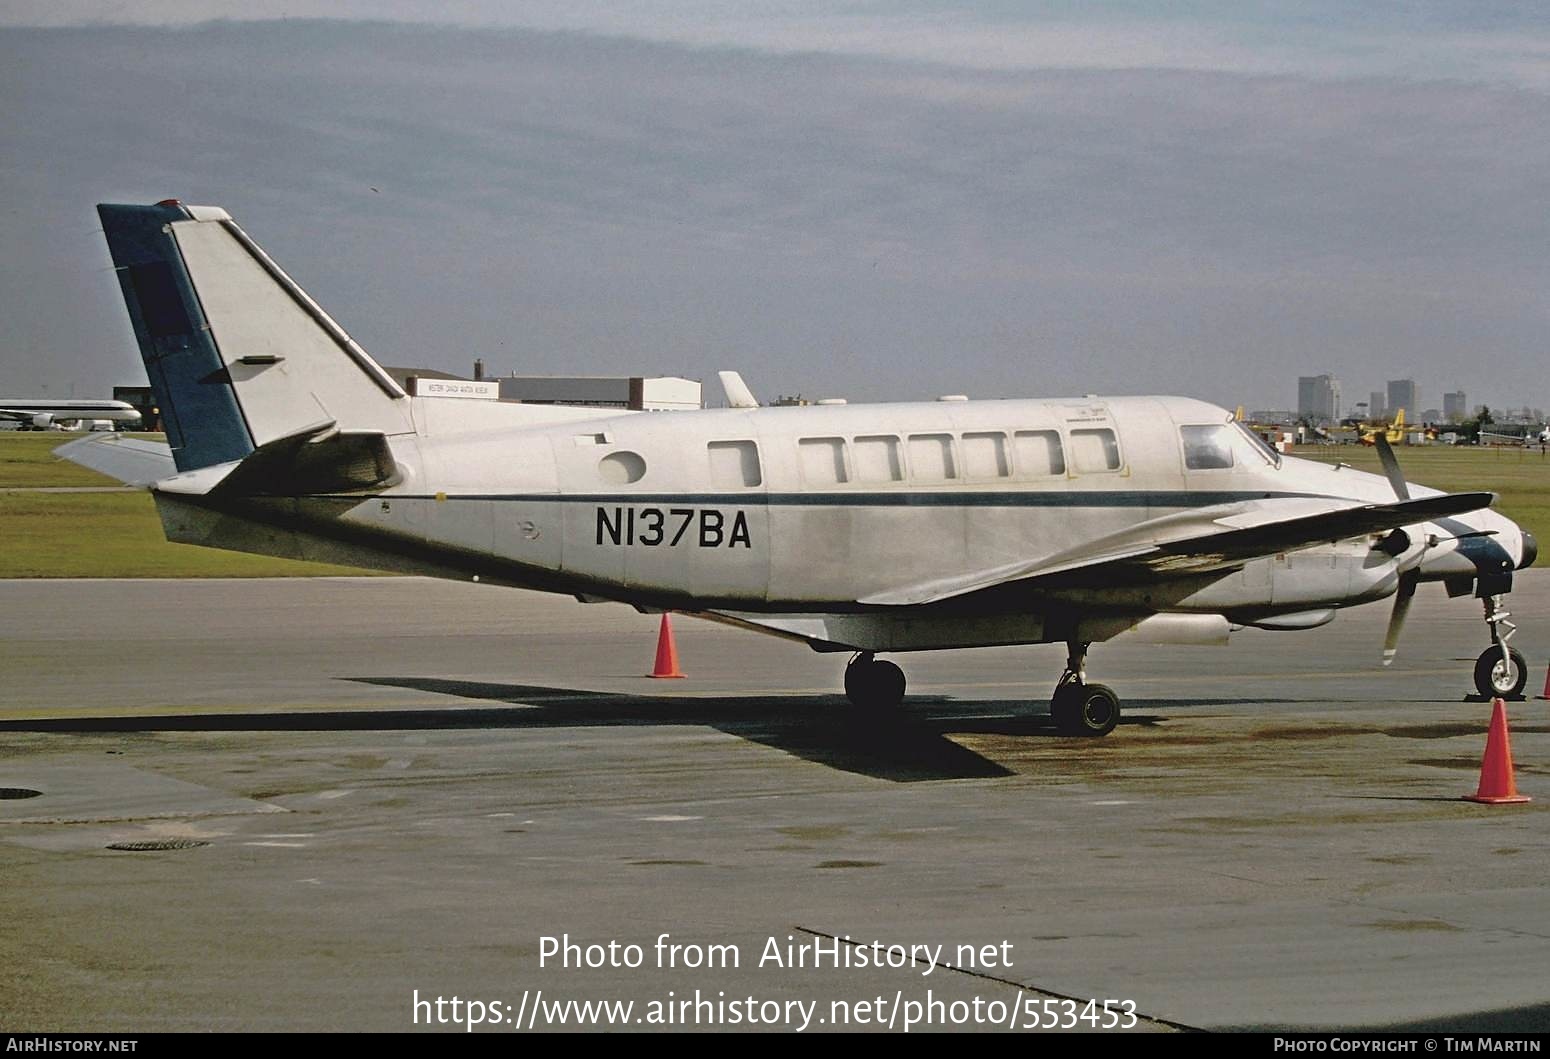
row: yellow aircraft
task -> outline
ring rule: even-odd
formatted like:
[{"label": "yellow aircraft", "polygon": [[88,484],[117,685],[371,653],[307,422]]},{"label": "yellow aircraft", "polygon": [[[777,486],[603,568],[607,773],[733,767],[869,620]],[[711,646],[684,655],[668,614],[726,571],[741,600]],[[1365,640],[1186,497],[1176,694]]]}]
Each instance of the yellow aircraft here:
[{"label": "yellow aircraft", "polygon": [[1405,410],[1401,407],[1397,412],[1392,425],[1387,428],[1380,426],[1375,426],[1372,430],[1363,432],[1359,437],[1359,443],[1366,446],[1375,446],[1378,438],[1381,434],[1391,444],[1398,444],[1403,442],[1405,438]]}]

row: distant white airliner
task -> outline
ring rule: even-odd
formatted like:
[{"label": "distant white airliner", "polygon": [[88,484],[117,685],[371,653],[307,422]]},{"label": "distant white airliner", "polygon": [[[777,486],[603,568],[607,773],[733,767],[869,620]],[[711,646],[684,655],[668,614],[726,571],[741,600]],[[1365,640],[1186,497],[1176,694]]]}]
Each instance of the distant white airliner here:
[{"label": "distant white airliner", "polygon": [[1303,630],[1328,623],[1339,608],[1395,597],[1383,657],[1391,660],[1417,584],[1432,580],[1482,600],[1492,642],[1475,663],[1475,684],[1486,695],[1521,692],[1528,672],[1502,602],[1517,569],[1535,562],[1534,537],[1492,510],[1492,493],[1445,494],[1406,482],[1385,437],[1377,438],[1384,476],[1278,455],[1218,406],[1174,396],[761,407],[734,381],[729,409],[653,413],[410,397],[220,209],[166,201],[153,206],[101,205],[98,210],[151,383],[165,418],[170,448],[87,438],[61,448],[62,455],[150,487],[171,541],[525,587],[691,613],[853,656],[843,682],[854,704],[881,708],[901,701],[906,678],[882,653],[1013,644],[1064,643],[1068,659],[1049,706],[1056,724],[1071,735],[1106,735],[1120,718],[1119,696],[1087,677],[1088,646],[1126,633],[1167,642],[1222,643],[1234,628]]},{"label": "distant white airliner", "polygon": [[92,424],[98,422],[133,424],[140,422],[141,413],[126,402],[114,400],[64,400],[40,398],[0,398],[0,418],[23,423],[22,429],[46,430],[57,427]]}]

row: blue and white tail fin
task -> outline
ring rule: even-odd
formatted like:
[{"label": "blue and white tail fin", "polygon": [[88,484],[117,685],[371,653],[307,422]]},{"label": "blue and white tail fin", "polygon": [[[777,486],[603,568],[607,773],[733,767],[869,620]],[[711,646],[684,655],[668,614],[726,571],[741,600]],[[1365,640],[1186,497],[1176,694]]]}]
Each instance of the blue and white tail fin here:
[{"label": "blue and white tail fin", "polygon": [[395,381],[219,208],[185,206],[172,199],[152,206],[103,204],[98,209],[149,379],[157,400],[179,473],[240,460],[275,441],[336,431],[385,435],[413,432],[411,402]]}]

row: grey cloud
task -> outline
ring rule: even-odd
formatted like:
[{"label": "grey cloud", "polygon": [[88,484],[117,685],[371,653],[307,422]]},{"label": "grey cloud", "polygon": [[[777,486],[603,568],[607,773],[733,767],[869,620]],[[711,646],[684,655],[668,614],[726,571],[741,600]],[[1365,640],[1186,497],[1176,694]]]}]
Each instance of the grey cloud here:
[{"label": "grey cloud", "polygon": [[0,134],[0,228],[6,248],[0,389],[138,374],[90,209],[92,202],[177,197],[223,204],[383,360],[461,369],[479,352],[495,367],[531,371],[661,371],[699,375],[738,365],[766,389],[825,389],[864,399],[930,394],[1184,391],[1234,404],[1287,405],[1297,373],[1331,369],[1361,391],[1389,376],[1415,374],[1432,394],[1461,383],[1482,399],[1526,401],[1544,351],[1549,118],[1541,95],[1520,89],[1383,80],[1330,82],[1211,73],[1140,71],[987,72],[836,56],[779,56],[563,34],[338,23],[259,23],[181,29],[0,30],[0,86],[12,107]]}]

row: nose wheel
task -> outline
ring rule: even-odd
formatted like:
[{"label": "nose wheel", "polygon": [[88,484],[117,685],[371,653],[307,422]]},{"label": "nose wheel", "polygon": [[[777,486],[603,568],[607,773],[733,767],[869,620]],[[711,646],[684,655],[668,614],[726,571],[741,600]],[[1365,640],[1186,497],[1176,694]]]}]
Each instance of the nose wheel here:
[{"label": "nose wheel", "polygon": [[1096,737],[1108,735],[1118,723],[1120,716],[1120,701],[1113,689],[1101,684],[1087,683],[1085,677],[1085,657],[1089,643],[1073,641],[1068,644],[1067,665],[1051,699],[1050,708],[1051,718],[1062,735]]},{"label": "nose wheel", "polygon": [[1527,681],[1527,665],[1524,656],[1515,648],[1505,648],[1505,655],[1502,647],[1493,645],[1485,650],[1476,661],[1474,671],[1475,684],[1481,695],[1490,698],[1513,698],[1521,696]]},{"label": "nose wheel", "polygon": [[1477,689],[1481,695],[1490,698],[1515,698],[1521,695],[1527,682],[1528,672],[1525,658],[1517,649],[1509,646],[1508,641],[1517,629],[1508,619],[1510,615],[1503,605],[1500,594],[1484,597],[1485,620],[1491,628],[1492,644],[1477,658],[1474,669],[1474,678]]}]

